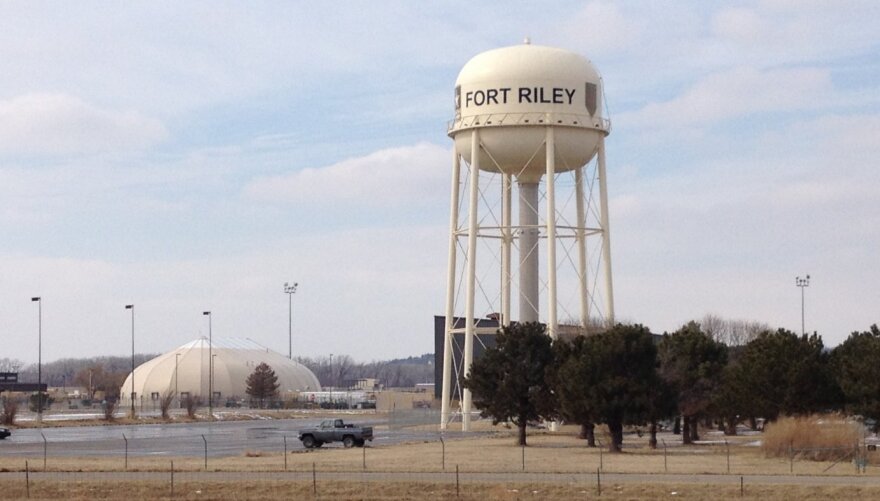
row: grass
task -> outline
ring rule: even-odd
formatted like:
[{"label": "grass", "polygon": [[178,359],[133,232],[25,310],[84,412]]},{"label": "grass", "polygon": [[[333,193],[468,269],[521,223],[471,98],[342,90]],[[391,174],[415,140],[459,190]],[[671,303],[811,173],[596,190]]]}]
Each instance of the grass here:
[{"label": "grass", "polygon": [[[707,473],[748,475],[779,474],[839,475],[855,474],[855,468],[847,461],[804,461],[798,457],[793,464],[787,457],[766,457],[760,447],[754,446],[757,436],[732,437],[728,464],[728,447],[722,443],[680,446],[680,438],[667,434],[659,436],[669,445],[666,455],[662,446],[654,451],[646,447],[647,437],[626,436],[624,453],[612,454],[585,446],[585,441],[576,439],[577,427],[564,427],[561,434],[543,432],[531,435],[525,453],[525,470],[531,472],[592,473],[601,467],[604,472],[636,473],[678,473],[701,474]],[[346,449],[336,445],[310,451],[296,450],[286,456],[289,471],[311,471],[313,465],[319,471],[359,472],[365,465],[368,471],[414,472],[441,472],[444,465],[443,443],[432,441],[396,445]],[[523,449],[512,445],[512,433],[504,432],[488,437],[445,440],[445,466],[447,471],[454,471],[456,465],[464,472],[517,472],[523,470]],[[284,467],[283,445],[279,439],[278,448],[247,451],[236,456],[208,459],[208,471],[282,471]],[[204,459],[198,456],[176,457],[129,456],[128,471],[168,471],[173,459],[176,471],[199,471],[204,469]],[[118,458],[84,458],[54,456],[47,458],[48,471],[123,471],[124,463]],[[23,471],[26,458],[34,471],[42,470],[42,456],[35,452],[32,458],[0,456],[0,468],[9,471]],[[723,440],[723,436],[706,433],[706,437]],[[868,475],[880,474],[872,469]]]},{"label": "grass", "polygon": [[[458,492],[462,500],[487,500],[491,501],[529,499],[540,500],[608,499],[649,500],[663,498],[716,500],[736,497],[747,500],[808,500],[876,498],[880,495],[880,487],[768,485],[746,485],[741,498],[739,485],[662,484],[611,484],[604,486],[599,497],[596,485],[571,483],[563,485],[512,483],[506,485],[488,484],[462,484]],[[195,500],[259,499],[272,500],[303,499],[365,500],[451,499],[456,497],[456,485],[415,482],[366,482],[352,481],[318,482],[315,487],[311,482],[246,481],[242,482],[175,482],[174,499]],[[30,498],[50,500],[63,499],[70,501],[101,499],[105,501],[140,499],[171,499],[171,482],[145,481],[108,482],[87,481],[48,481],[30,482]],[[6,483],[0,491],[0,499],[24,499],[28,493],[24,480]]]},{"label": "grass", "polygon": [[[597,499],[597,484],[592,480],[598,467],[604,472],[627,473],[727,474],[746,477],[743,500],[800,500],[880,498],[880,486],[843,486],[750,484],[749,475],[788,475],[791,467],[796,475],[856,475],[854,467],[848,462],[791,460],[787,457],[767,457],[761,447],[755,446],[757,436],[726,437],[731,443],[729,450],[722,435],[705,431],[704,436],[715,443],[680,446],[680,437],[662,434],[669,447],[652,450],[646,447],[647,437],[626,436],[624,453],[612,454],[585,447],[585,442],[576,438],[577,427],[564,427],[561,433],[539,432],[529,435],[529,445],[525,450],[525,471],[580,474],[561,484],[518,482],[515,473],[523,470],[523,449],[513,445],[513,432],[502,430],[492,436],[445,441],[445,467],[451,475],[457,465],[462,472],[509,472],[512,480],[491,484],[465,482],[459,487],[461,500],[567,499]],[[181,473],[175,484],[174,499],[343,499],[455,499],[455,483],[436,483],[437,478],[426,474],[442,471],[444,445],[439,442],[419,442],[397,445],[347,449],[333,446],[307,452],[293,451],[286,456],[289,471],[302,473],[289,481],[273,480],[241,480],[243,475],[227,475],[221,480],[197,481],[183,473],[205,470],[203,457],[129,457],[128,471],[168,472],[173,458],[175,472]],[[49,456],[47,471],[63,472],[60,481],[31,474],[30,495],[32,499],[101,500],[166,499],[170,497],[170,472],[167,480],[141,480],[136,477],[102,481],[92,472],[123,471],[124,464],[119,457],[82,458]],[[741,497],[738,482],[722,485],[649,481],[640,484],[603,482],[601,498],[640,500],[670,498],[714,500]],[[277,450],[248,450],[236,456],[208,459],[208,471],[234,472],[283,471],[285,460],[280,442]],[[27,494],[23,473],[4,480],[0,489],[0,499],[23,499]],[[23,472],[25,458],[0,456],[0,471]],[[402,478],[369,480],[361,475],[365,459],[367,472],[404,472]],[[28,458],[30,471],[42,471],[42,456]],[[344,472],[340,480],[321,479],[321,472]],[[316,484],[308,480],[313,467],[318,472]],[[833,428],[825,418],[817,424],[825,430]],[[790,428],[794,430],[816,430],[802,424]],[[876,478],[880,473],[871,468],[866,475]],[[784,429],[781,422],[776,433]]]},{"label": "grass", "polygon": [[761,449],[769,457],[788,457],[793,454],[802,459],[818,461],[833,461],[845,456],[851,456],[863,434],[863,428],[858,422],[833,414],[799,417],[783,417],[775,422],[767,424],[763,436]]}]

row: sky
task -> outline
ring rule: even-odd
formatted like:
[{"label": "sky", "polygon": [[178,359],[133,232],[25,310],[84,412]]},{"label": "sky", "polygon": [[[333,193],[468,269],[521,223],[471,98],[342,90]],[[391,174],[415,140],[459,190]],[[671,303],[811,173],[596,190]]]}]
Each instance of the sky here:
[{"label": "sky", "polygon": [[812,276],[805,294],[805,325],[832,346],[880,321],[880,35],[880,3],[873,1],[768,0],[735,2],[631,2],[147,2],[0,2],[0,357],[37,361],[38,309],[31,296],[42,296],[43,360],[131,353],[131,316],[124,304],[135,304],[135,343],[138,353],[161,353],[209,333],[204,311],[211,310],[213,336],[247,338],[286,354],[289,306],[283,283],[300,283],[292,302],[294,355],[348,354],[360,362],[433,352],[433,316],[444,312],[451,148],[445,125],[452,118],[454,82],[462,65],[479,52],[523,42],[560,47],[587,56],[602,74],[613,131],[606,141],[615,302],[618,318],[645,324],[655,332],[671,331],[708,313],[800,331],[802,298],[794,277]]}]

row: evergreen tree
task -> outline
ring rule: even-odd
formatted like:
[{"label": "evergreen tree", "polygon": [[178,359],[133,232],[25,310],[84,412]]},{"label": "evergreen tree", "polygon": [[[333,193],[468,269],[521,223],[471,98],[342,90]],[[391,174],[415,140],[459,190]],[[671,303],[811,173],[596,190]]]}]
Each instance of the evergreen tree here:
[{"label": "evergreen tree", "polygon": [[735,373],[741,380],[737,383],[748,392],[747,398],[750,403],[750,415],[761,416],[769,420],[775,420],[780,414],[801,415],[827,410],[840,404],[841,397],[840,390],[830,372],[829,354],[825,352],[821,337],[817,334],[799,336],[785,329],[780,329],[775,332],[765,332],[747,344],[740,361],[740,369]]},{"label": "evergreen tree", "polygon": [[265,363],[260,363],[250,375],[246,378],[246,392],[251,398],[259,400],[259,407],[263,409],[265,400],[273,398],[277,395],[277,390],[279,386],[275,372]]},{"label": "evergreen tree", "polygon": [[683,443],[688,444],[698,438],[697,427],[699,415],[705,413],[711,401],[712,396],[719,384],[722,372],[727,362],[727,347],[702,331],[698,323],[690,322],[671,335],[664,335],[659,347],[659,354],[662,378],[670,385],[677,396],[678,410],[683,419]]},{"label": "evergreen tree", "polygon": [[564,419],[580,425],[581,429],[580,438],[586,439],[588,447],[595,447],[595,439],[594,430],[597,417],[589,399],[588,389],[585,382],[590,380],[590,368],[582,363],[587,346],[585,336],[577,336],[571,343],[561,342],[554,344],[556,362],[548,375],[555,393],[558,399],[560,416]]},{"label": "evergreen tree", "polygon": [[880,328],[874,323],[869,331],[859,332],[853,332],[846,341],[837,347],[832,354],[832,367],[837,381],[843,393],[847,410],[851,413],[858,414],[875,421],[874,430],[876,433],[880,427],[880,362]]},{"label": "evergreen tree", "polygon": [[496,337],[496,346],[485,351],[480,358],[474,361],[468,374],[463,383],[472,393],[474,403],[484,417],[491,417],[494,424],[504,421],[511,421],[518,429],[517,445],[526,445],[526,427],[528,422],[551,418],[555,415],[555,399],[546,378],[546,372],[553,362],[554,354],[550,338],[545,333],[544,326],[538,323],[514,324],[499,331]]},{"label": "evergreen tree", "polygon": [[[572,409],[575,405],[587,408],[597,421],[607,425],[611,434],[610,452],[621,451],[623,436],[623,424],[643,424],[650,419],[661,383],[656,368],[657,360],[656,351],[650,331],[645,326],[616,324],[610,331],[583,338],[583,346],[578,355],[572,362],[571,374],[578,379],[574,383],[581,385],[577,396],[582,402],[566,402],[565,406]],[[569,373],[562,371],[559,376],[562,380]]]},{"label": "evergreen tree", "polygon": [[709,411],[724,422],[724,435],[736,435],[736,425],[743,416],[756,416],[750,404],[750,394],[747,384],[747,377],[743,373],[743,367],[736,361],[730,361],[727,366],[723,369],[718,386],[713,393]]}]

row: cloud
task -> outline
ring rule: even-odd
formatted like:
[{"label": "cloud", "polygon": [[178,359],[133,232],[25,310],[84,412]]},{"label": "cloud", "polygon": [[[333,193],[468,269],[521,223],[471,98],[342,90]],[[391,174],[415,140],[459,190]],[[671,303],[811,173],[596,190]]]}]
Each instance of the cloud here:
[{"label": "cloud", "polygon": [[590,2],[580,10],[567,17],[561,29],[557,28],[547,34],[554,41],[568,45],[573,42],[582,47],[586,54],[592,57],[619,53],[638,45],[645,30],[645,22],[634,16],[630,16],[621,11],[620,4],[608,2]]},{"label": "cloud", "polygon": [[618,190],[613,193],[611,216],[617,301],[621,314],[644,322],[658,331],[675,329],[690,318],[697,318],[710,311],[722,311],[724,316],[762,320],[781,327],[800,328],[799,309],[792,307],[795,275],[807,273],[823,278],[808,291],[807,329],[816,329],[830,345],[840,343],[851,330],[862,329],[876,321],[873,305],[880,299],[872,284],[880,279],[875,248],[880,247],[880,215],[872,194],[880,180],[873,158],[880,153],[875,139],[880,132],[880,115],[844,116],[829,114],[784,126],[739,145],[737,150],[682,160],[679,169],[647,173],[624,183],[616,183],[612,169],[609,182]]},{"label": "cloud", "polygon": [[67,94],[50,94],[30,93],[0,102],[0,153],[35,155],[52,155],[107,152],[134,149],[142,149],[164,140],[169,135],[161,122],[134,111],[124,111],[104,109]]},{"label": "cloud", "polygon": [[245,195],[256,200],[291,204],[326,206],[331,203],[363,207],[392,207],[408,204],[434,203],[447,198],[447,188],[451,165],[451,155],[448,149],[429,143],[421,143],[417,145],[380,150],[362,157],[348,159],[329,166],[317,168],[306,168],[288,175],[272,176],[255,179],[244,188]]},{"label": "cloud", "polygon": [[617,120],[626,125],[645,128],[661,128],[710,125],[727,120],[768,112],[788,112],[826,108],[833,105],[834,95],[830,74],[827,70],[812,68],[761,70],[750,68],[738,68],[710,75],[698,81],[679,96],[668,101],[651,103],[636,112],[622,113]]},{"label": "cloud", "polygon": [[712,14],[710,22],[714,42],[725,48],[723,53],[766,64],[818,61],[836,56],[848,56],[877,46],[876,20],[880,12],[877,2],[861,0],[838,1],[831,6],[825,2],[807,1],[767,0],[750,7],[730,7],[721,9]]},{"label": "cloud", "polygon": [[83,259],[0,254],[0,276],[6,277],[0,291],[5,337],[4,351],[30,363],[37,359],[36,311],[28,299],[35,294],[43,297],[43,360],[94,355],[125,354],[130,348],[129,318],[123,304],[136,304],[136,352],[159,353],[208,333],[201,311],[212,309],[214,337],[247,337],[286,354],[288,327],[288,304],[281,285],[286,281],[300,282],[293,306],[294,353],[310,356],[319,353],[347,353],[359,360],[383,359],[429,352],[433,347],[432,315],[442,311],[446,229],[443,225],[366,229],[280,237],[276,240],[262,239],[261,244],[237,255],[167,260]]}]

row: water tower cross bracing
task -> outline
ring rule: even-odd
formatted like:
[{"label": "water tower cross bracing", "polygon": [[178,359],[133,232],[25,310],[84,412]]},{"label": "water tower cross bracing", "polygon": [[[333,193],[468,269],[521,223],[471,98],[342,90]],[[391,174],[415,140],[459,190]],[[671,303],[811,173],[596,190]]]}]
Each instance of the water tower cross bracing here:
[{"label": "water tower cross bracing", "polygon": [[[495,334],[495,327],[479,327],[476,319],[492,313],[502,327],[514,322],[543,322],[552,338],[558,338],[561,327],[583,333],[593,322],[612,323],[614,316],[604,141],[610,130],[610,121],[603,116],[602,80],[593,65],[580,55],[561,49],[526,44],[486,51],[472,58],[459,73],[455,89],[455,115],[447,130],[454,143],[452,169],[441,413],[441,430],[446,428],[453,416],[453,393],[457,393],[463,431],[469,431],[472,406],[471,392],[460,385],[460,375],[467,374],[473,360],[476,335]],[[461,367],[457,366],[455,347],[461,352]],[[463,336],[463,347],[454,343]],[[514,197],[518,207],[514,218]]]}]

